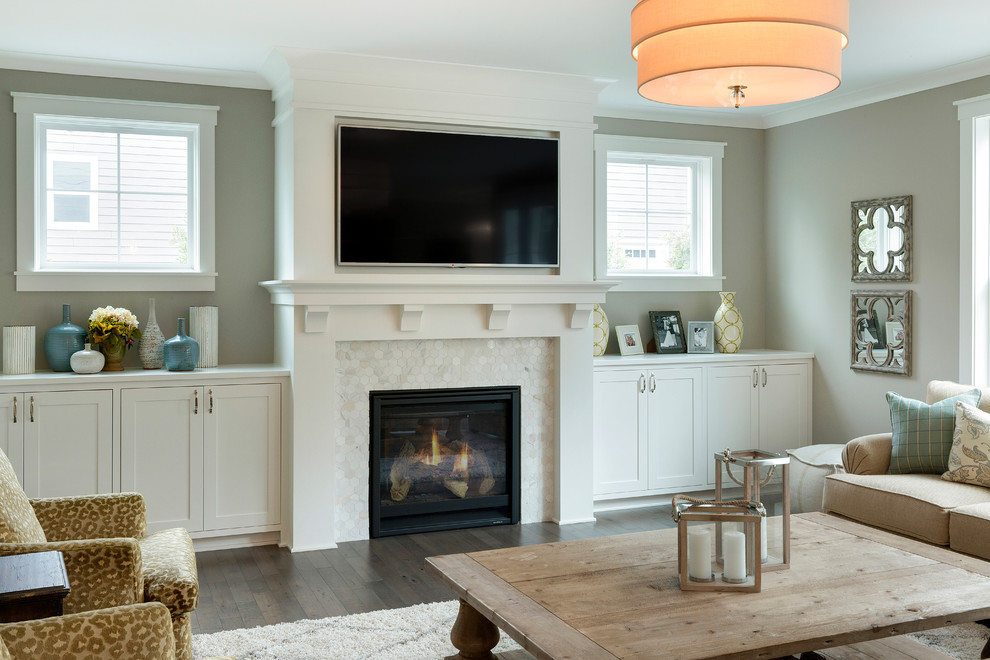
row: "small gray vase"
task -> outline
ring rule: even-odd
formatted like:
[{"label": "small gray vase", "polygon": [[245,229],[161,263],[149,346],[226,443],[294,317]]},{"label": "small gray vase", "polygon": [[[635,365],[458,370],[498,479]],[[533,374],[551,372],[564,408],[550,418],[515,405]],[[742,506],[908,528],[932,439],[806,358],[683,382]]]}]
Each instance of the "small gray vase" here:
[{"label": "small gray vase", "polygon": [[163,346],[165,339],[156,321],[155,298],[149,298],[149,314],[138,347],[139,358],[144,369],[159,369],[164,367]]}]

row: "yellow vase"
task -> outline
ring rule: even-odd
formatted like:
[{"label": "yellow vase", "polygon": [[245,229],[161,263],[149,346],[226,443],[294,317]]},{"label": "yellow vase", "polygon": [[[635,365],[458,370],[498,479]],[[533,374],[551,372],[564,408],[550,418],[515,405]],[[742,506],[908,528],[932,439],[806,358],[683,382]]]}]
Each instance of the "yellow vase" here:
[{"label": "yellow vase", "polygon": [[743,336],[744,324],[740,313],[734,302],[735,292],[720,292],[721,303],[715,314],[714,323],[715,342],[721,353],[735,353],[740,350]]},{"label": "yellow vase", "polygon": [[100,343],[100,348],[105,357],[105,363],[102,371],[123,371],[122,361],[125,355],[126,349],[126,343],[123,339],[110,346],[107,342]]}]

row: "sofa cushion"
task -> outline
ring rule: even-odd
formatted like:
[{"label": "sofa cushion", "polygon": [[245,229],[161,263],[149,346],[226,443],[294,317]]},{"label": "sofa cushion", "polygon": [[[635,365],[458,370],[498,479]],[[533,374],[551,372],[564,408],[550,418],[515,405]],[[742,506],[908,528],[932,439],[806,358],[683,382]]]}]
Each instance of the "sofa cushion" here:
[{"label": "sofa cushion", "polygon": [[945,472],[955,424],[955,402],[960,401],[976,406],[980,400],[980,389],[974,388],[966,392],[933,404],[928,404],[901,396],[893,392],[887,392],[886,397],[889,405],[892,428],[892,448],[889,472],[893,474],[941,474]]},{"label": "sofa cushion", "polygon": [[982,487],[945,481],[938,475],[913,474],[897,475],[834,474],[826,478],[824,502],[824,511],[940,545],[948,545],[950,536],[949,527],[949,511],[959,506],[990,503],[990,490]]},{"label": "sofa cushion", "polygon": [[[926,403],[931,404],[963,393],[972,390],[974,386],[962,384],[950,381],[933,380],[928,383],[926,394]],[[981,398],[978,407],[985,412],[990,413],[990,389],[981,389]]]},{"label": "sofa cushion", "polygon": [[953,440],[947,463],[947,470],[941,477],[946,480],[990,487],[990,414],[961,402],[956,402],[956,419]]},{"label": "sofa cushion", "polygon": [[954,550],[978,556],[986,559],[990,559],[990,503],[973,504],[953,509],[950,513],[950,523],[949,527],[950,541],[950,547]]},{"label": "sofa cushion", "polygon": [[45,543],[47,539],[33,508],[18,481],[11,463],[4,453],[0,451],[0,543]]}]

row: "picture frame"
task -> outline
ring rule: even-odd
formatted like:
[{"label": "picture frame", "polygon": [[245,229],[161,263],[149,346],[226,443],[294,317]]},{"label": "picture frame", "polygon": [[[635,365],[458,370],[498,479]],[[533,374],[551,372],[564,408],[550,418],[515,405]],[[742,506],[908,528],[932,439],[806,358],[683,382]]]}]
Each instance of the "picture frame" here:
[{"label": "picture frame", "polygon": [[689,321],[687,329],[687,353],[714,353],[714,321]]},{"label": "picture frame", "polygon": [[616,325],[615,330],[620,353],[623,356],[630,355],[639,355],[644,354],[644,349],[638,325]]},{"label": "picture frame", "polygon": [[661,354],[686,352],[683,326],[679,311],[650,311],[649,316],[657,352]]}]

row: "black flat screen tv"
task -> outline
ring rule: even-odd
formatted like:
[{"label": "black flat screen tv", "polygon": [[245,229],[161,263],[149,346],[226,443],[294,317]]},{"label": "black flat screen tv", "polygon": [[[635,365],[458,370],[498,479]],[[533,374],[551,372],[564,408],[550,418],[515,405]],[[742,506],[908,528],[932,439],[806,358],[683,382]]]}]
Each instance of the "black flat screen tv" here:
[{"label": "black flat screen tv", "polygon": [[559,266],[559,241],[558,140],[551,138],[413,130],[382,127],[339,125],[337,139],[337,256],[339,265],[554,267]]}]

